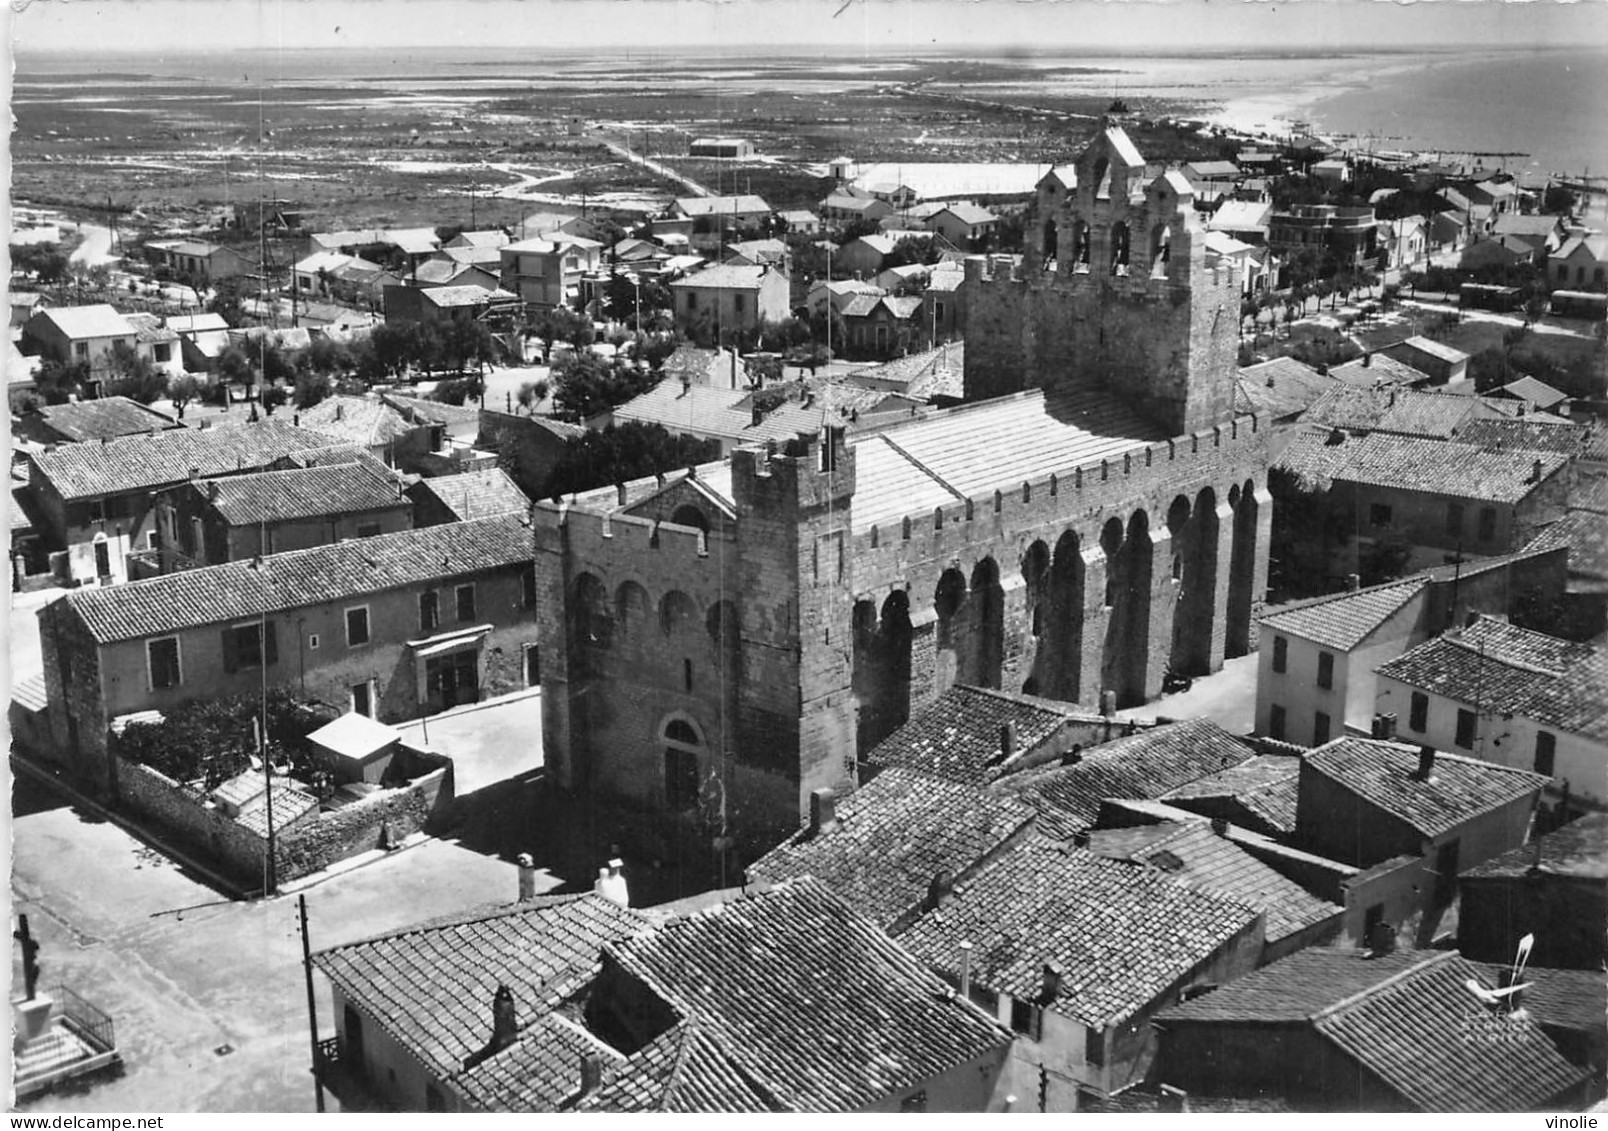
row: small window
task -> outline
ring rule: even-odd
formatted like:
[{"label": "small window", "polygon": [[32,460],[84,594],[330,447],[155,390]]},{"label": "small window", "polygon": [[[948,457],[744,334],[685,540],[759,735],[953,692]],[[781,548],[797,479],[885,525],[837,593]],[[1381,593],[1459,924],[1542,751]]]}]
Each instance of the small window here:
[{"label": "small window", "polygon": [[1369,516],[1371,526],[1379,528],[1389,528],[1392,522],[1392,509],[1388,504],[1370,504]]},{"label": "small window", "polygon": [[87,358],[89,353],[89,347],[87,342],[76,342],[74,345],[74,354],[78,359]]},{"label": "small window", "polygon": [[1276,673],[1286,673],[1288,660],[1287,654],[1288,648],[1288,639],[1282,636],[1275,636],[1273,641],[1272,670]]},{"label": "small window", "polygon": [[420,594],[419,603],[419,626],[421,632],[429,632],[435,629],[439,624],[439,595],[433,589]]},{"label": "small window", "polygon": [[1455,744],[1462,749],[1473,749],[1476,730],[1476,717],[1474,713],[1465,709],[1459,709],[1456,718]]},{"label": "small window", "polygon": [[382,532],[381,524],[377,522],[360,523],[357,528],[357,537],[361,538],[365,538],[377,536]]},{"label": "small window", "polygon": [[733,296],[733,305],[734,313],[740,315],[745,312],[745,295],[739,293]]},{"label": "small window", "polygon": [[346,610],[345,617],[347,642],[349,647],[365,646],[370,639],[369,611],[367,605]]},{"label": "small window", "polygon": [[691,658],[684,658],[683,663],[683,675],[684,691],[691,693],[693,689],[693,664]]},{"label": "small window", "polygon": [[1320,651],[1318,656],[1317,675],[1317,683],[1320,688],[1327,689],[1332,689],[1334,676],[1334,655],[1326,651]]},{"label": "small window", "polygon": [[1427,695],[1421,692],[1413,692],[1410,697],[1409,728],[1416,733],[1424,733],[1427,729],[1427,720],[1429,703]]},{"label": "small window", "polygon": [[1286,732],[1286,712],[1284,706],[1277,704],[1270,705],[1268,729],[1269,737],[1277,741],[1284,741]]},{"label": "small window", "polygon": [[475,589],[473,584],[457,586],[456,591],[456,606],[457,620],[461,623],[475,620],[476,616]]},{"label": "small window", "polygon": [[1092,1067],[1102,1067],[1105,1063],[1105,1036],[1102,1030],[1090,1027],[1085,1030],[1085,1062]]},{"label": "small window", "polygon": [[319,649],[320,645],[320,636],[316,633],[311,633],[308,638],[308,649],[315,651]]},{"label": "small window", "polygon": [[1325,712],[1316,712],[1314,716],[1313,746],[1320,746],[1329,741],[1331,729],[1331,717]]},{"label": "small window", "polygon": [[1480,512],[1478,523],[1478,538],[1480,542],[1490,542],[1496,538],[1496,527],[1497,517],[1495,507],[1483,507]]},{"label": "small window", "polygon": [[1555,754],[1556,742],[1555,735],[1544,731],[1537,732],[1534,767],[1535,772],[1551,777],[1555,772]]},{"label": "small window", "polygon": [[179,643],[175,636],[148,641],[147,648],[150,685],[152,690],[166,689],[178,686],[182,683]]},{"label": "small window", "polygon": [[1455,537],[1462,535],[1463,526],[1463,507],[1461,503],[1450,503],[1447,507],[1446,530],[1447,535]]}]

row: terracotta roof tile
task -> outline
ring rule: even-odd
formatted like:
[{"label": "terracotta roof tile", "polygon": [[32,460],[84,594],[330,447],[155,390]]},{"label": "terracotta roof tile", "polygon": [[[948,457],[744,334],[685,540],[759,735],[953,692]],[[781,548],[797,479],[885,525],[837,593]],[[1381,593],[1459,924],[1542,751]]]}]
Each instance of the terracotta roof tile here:
[{"label": "terracotta roof tile", "polygon": [[[974,876],[940,909],[926,914],[898,937],[900,942],[939,971],[958,980],[961,941],[973,943],[972,976],[980,985],[1020,1000],[1031,1000],[1089,1026],[1102,1026],[1128,1017],[1151,1003],[1240,933],[1258,922],[1258,912],[1246,904],[1198,892],[1152,868],[1108,860],[1085,850],[1034,840],[1018,846]],[[1060,965],[1063,979],[1053,1002],[1040,1002],[1044,966],[1048,962]]]},{"label": "terracotta roof tile", "polygon": [[1170,1008],[1157,1016],[1156,1021],[1164,1026],[1174,1022],[1216,1022],[1283,1023],[1305,1021],[1388,980],[1443,958],[1442,952],[1402,950],[1376,956],[1357,948],[1317,947],[1304,949],[1187,1003]]},{"label": "terracotta roof tile", "polygon": [[909,720],[872,749],[864,759],[875,767],[901,767],[961,783],[981,784],[1001,774],[1001,727],[1014,726],[1017,758],[1023,756],[1061,730],[1070,719],[1081,716],[1072,706],[1055,701],[961,685],[949,688],[928,706],[916,709]]},{"label": "terracotta roof tile", "polygon": [[[1343,737],[1311,751],[1302,761],[1302,777],[1312,772],[1337,783],[1376,807],[1397,817],[1425,837],[1436,837],[1461,825],[1475,817],[1522,798],[1538,794],[1548,779],[1540,775],[1488,762],[1438,752],[1429,780],[1418,779],[1419,751],[1415,748],[1377,740]],[[1326,815],[1308,811],[1304,788],[1298,822],[1322,821]]]},{"label": "terracotta roof tile", "polygon": [[37,411],[40,420],[53,431],[72,442],[97,441],[103,437],[114,438],[150,433],[154,430],[168,430],[184,427],[172,418],[125,397],[113,396],[93,400],[57,405],[43,405]]},{"label": "terracotta roof tile", "polygon": [[442,1079],[460,1073],[465,1059],[485,1046],[491,1034],[491,1002],[499,983],[509,986],[514,996],[517,1020],[522,1030],[551,1010],[585,972],[596,972],[602,947],[646,928],[649,922],[640,914],[592,894],[545,898],[420,924],[396,932],[322,951],[313,957],[313,963],[359,1007]]},{"label": "terracotta roof tile", "polygon": [[191,489],[211,498],[211,506],[226,521],[237,526],[390,508],[406,503],[397,476],[372,459],[354,462],[223,477],[196,483]]},{"label": "terracotta roof tile", "polygon": [[1525,417],[1471,420],[1457,433],[1459,442],[1475,445],[1485,449],[1517,448],[1535,451],[1557,452],[1573,456],[1581,453],[1589,430],[1579,425],[1536,421]]},{"label": "terracotta roof tile", "polygon": [[1466,444],[1373,432],[1359,437],[1333,432],[1325,427],[1306,427],[1299,432],[1276,463],[1308,483],[1343,482],[1398,488],[1450,497],[1508,503],[1519,502],[1536,489],[1535,463],[1541,463],[1541,481],[1545,481],[1567,464],[1567,457],[1556,453],[1521,450],[1488,451]]},{"label": "terracotta roof tile", "polygon": [[1536,868],[1541,875],[1564,876],[1595,880],[1608,879],[1608,813],[1597,812],[1585,815],[1525,845],[1492,858],[1461,874],[1461,878],[1516,878],[1530,876]]},{"label": "terracotta roof tile", "polygon": [[958,999],[909,952],[811,878],[800,877],[766,892],[668,923],[653,932],[608,946],[607,952],[684,1018],[696,1017],[754,1080],[790,1108],[839,1112],[861,1108],[1009,1044],[1011,1032],[968,1002]]},{"label": "terracotta roof tile", "polygon": [[752,882],[775,882],[810,874],[828,884],[839,897],[880,926],[888,927],[925,898],[931,881],[941,870],[957,877],[999,849],[1034,819],[1034,809],[1017,799],[990,794],[979,787],[936,780],[905,768],[886,769],[836,805],[837,827],[814,835],[806,828],[756,861],[747,869]]},{"label": "terracotta roof tile", "polygon": [[[549,1012],[528,1023],[513,1044],[470,1068],[460,1070],[448,1078],[450,1085],[474,1110],[511,1113],[553,1112],[562,1108],[579,1093],[582,1060],[587,1055],[599,1056],[606,1064],[623,1060],[618,1052],[563,1015]],[[483,1045],[490,1034],[490,996],[484,1000],[485,1030],[480,1040]]]},{"label": "terracotta roof tile", "polygon": [[534,550],[527,521],[522,515],[506,515],[394,533],[266,556],[257,563],[241,562],[194,569],[114,587],[76,590],[63,598],[99,642],[134,640],[218,622],[274,613],[449,577],[467,575],[530,561]]},{"label": "terracotta roof tile", "polygon": [[1089,849],[1098,856],[1150,865],[1190,888],[1255,908],[1265,914],[1265,935],[1271,944],[1341,914],[1342,907],[1317,898],[1213,830],[1204,819],[1180,823],[1173,822],[1091,832]]},{"label": "terracotta roof tile", "polygon": [[1198,719],[1169,724],[1091,748],[1075,765],[1043,767],[1005,776],[990,788],[1024,798],[1041,811],[1040,825],[1048,834],[1067,837],[1092,826],[1098,817],[1101,801],[1106,798],[1153,800],[1178,787],[1253,758],[1252,750],[1210,720]]},{"label": "terracotta roof tile", "polygon": [[600,1087],[575,1107],[584,1112],[619,1112],[740,1113],[790,1110],[783,1103],[746,1074],[737,1059],[715,1037],[708,1026],[695,1018],[679,1023],[620,1064],[606,1071]]},{"label": "terracotta roof tile", "polygon": [[[1235,816],[1243,822],[1272,834],[1293,832],[1296,825],[1299,758],[1276,754],[1257,756],[1228,769],[1208,775],[1163,794],[1160,800],[1209,815],[1217,816],[1221,801],[1230,801],[1246,812]],[[1256,820],[1247,822],[1246,815]]]},{"label": "terracotta roof tile", "polygon": [[426,494],[435,497],[460,520],[503,514],[523,514],[529,511],[530,501],[505,472],[497,466],[424,479],[409,488],[409,494],[415,496]]},{"label": "terracotta roof tile", "polygon": [[1290,606],[1275,607],[1262,617],[1260,623],[1264,629],[1290,634],[1320,645],[1347,652],[1360,644],[1422,592],[1428,583],[1427,578],[1417,577],[1398,582],[1324,596]]}]

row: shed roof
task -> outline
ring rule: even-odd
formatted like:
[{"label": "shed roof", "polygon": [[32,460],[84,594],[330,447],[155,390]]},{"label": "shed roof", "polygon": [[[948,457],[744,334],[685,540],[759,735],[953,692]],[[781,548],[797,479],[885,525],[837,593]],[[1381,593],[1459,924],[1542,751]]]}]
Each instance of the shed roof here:
[{"label": "shed roof", "polygon": [[72,307],[48,307],[37,310],[33,317],[51,321],[63,335],[74,340],[112,337],[133,336],[134,330],[124,316],[107,303]]},{"label": "shed roof", "polygon": [[363,761],[400,741],[400,732],[368,716],[353,711],[340,716],[309,734],[307,740],[353,761]]}]

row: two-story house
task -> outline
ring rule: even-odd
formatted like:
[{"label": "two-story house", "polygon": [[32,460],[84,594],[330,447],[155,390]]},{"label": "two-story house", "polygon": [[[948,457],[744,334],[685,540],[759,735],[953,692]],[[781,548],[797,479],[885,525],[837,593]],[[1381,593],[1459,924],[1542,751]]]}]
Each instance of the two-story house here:
[{"label": "two-story house", "polygon": [[1608,807],[1608,653],[1589,644],[1571,642],[1481,616],[1463,630],[1430,640],[1378,668],[1377,709],[1396,713],[1401,737],[1543,775],[1550,783],[1549,793],[1566,807]]},{"label": "two-story house", "polygon": [[107,304],[37,309],[23,325],[22,336],[25,350],[32,343],[39,356],[64,364],[87,363],[92,378],[103,379],[110,374],[115,349],[120,346],[130,351],[137,350],[138,332],[126,317]]},{"label": "two-story house", "polygon": [[258,692],[263,683],[295,686],[305,696],[389,722],[410,719],[526,685],[526,651],[536,640],[532,541],[527,517],[513,514],[369,537],[170,574],[111,588],[77,590],[39,610],[39,622],[50,726],[57,757],[86,782],[104,786],[113,770],[107,752],[107,729],[121,715],[166,708],[191,699]]},{"label": "two-story house", "polygon": [[786,273],[769,266],[721,264],[707,268],[670,284],[677,327],[695,338],[721,337],[728,333],[753,330],[765,323],[777,323],[789,316],[790,285]]},{"label": "two-story house", "polygon": [[578,303],[582,278],[600,269],[603,245],[597,241],[560,232],[551,233],[507,244],[500,249],[500,268],[501,288],[527,304],[540,307],[573,306]]}]

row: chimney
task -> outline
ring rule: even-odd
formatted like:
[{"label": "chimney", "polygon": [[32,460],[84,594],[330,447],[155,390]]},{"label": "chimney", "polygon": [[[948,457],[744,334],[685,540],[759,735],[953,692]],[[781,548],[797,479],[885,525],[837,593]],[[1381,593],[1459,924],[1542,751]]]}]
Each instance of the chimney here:
[{"label": "chimney", "polygon": [[1348,592],[1356,592],[1360,587],[1360,575],[1355,573],[1347,575],[1346,586]]},{"label": "chimney", "polygon": [[1532,471],[1530,482],[1539,483],[1543,476],[1544,465],[1542,460],[1538,458],[1533,462]]},{"label": "chimney", "polygon": [[1382,733],[1381,737],[1388,741],[1394,741],[1397,737],[1397,727],[1398,717],[1396,713],[1392,712],[1381,715]]},{"label": "chimney", "polygon": [[492,999],[492,1034],[490,1040],[481,1048],[464,1059],[464,1069],[470,1069],[511,1045],[517,1039],[517,1022],[514,998],[511,990],[504,984],[499,984]]},{"label": "chimney", "polygon": [[293,414],[293,426],[299,426],[299,412]]},{"label": "chimney", "polygon": [[1230,824],[1226,817],[1216,816],[1211,819],[1210,825],[1213,833],[1220,837],[1226,837],[1229,830]]},{"label": "chimney", "polygon": [[580,1069],[580,1085],[575,1100],[579,1100],[597,1089],[601,1083],[603,1067],[600,1053],[588,1051],[581,1054],[579,1065]]},{"label": "chimney", "polygon": [[968,941],[963,941],[959,944],[960,954],[960,997],[969,999],[971,982],[971,962],[973,947],[972,943]]},{"label": "chimney", "polygon": [[335,420],[340,421],[344,420],[344,404],[338,402],[335,407]]},{"label": "chimney", "polygon": [[525,902],[535,898],[535,881],[536,871],[533,859],[529,854],[521,854],[517,857],[518,875],[518,901]]},{"label": "chimney", "polygon": [[681,375],[682,396],[688,395],[692,382],[690,373],[683,371]]},{"label": "chimney", "polygon": [[1433,780],[1433,771],[1436,751],[1432,746],[1422,745],[1419,750],[1419,758],[1418,767],[1413,776],[1416,780],[1423,782],[1429,782]]},{"label": "chimney", "polygon": [[628,501],[628,494],[625,482],[616,483],[617,505],[622,507],[626,505]]},{"label": "chimney", "polygon": [[1059,964],[1051,962],[1043,964],[1040,997],[1040,1003],[1046,1005],[1053,1002],[1061,989],[1063,977],[1062,969]]},{"label": "chimney", "polygon": [[1396,939],[1395,928],[1389,923],[1381,921],[1373,925],[1365,942],[1368,952],[1368,957],[1377,957],[1394,953],[1396,946]]},{"label": "chimney", "polygon": [[812,836],[819,835],[833,831],[837,826],[834,790],[822,787],[811,792],[810,799],[810,832]]},{"label": "chimney", "polygon": [[1081,744],[1074,744],[1072,748],[1061,756],[1060,763],[1063,766],[1069,766],[1074,765],[1082,760]]},{"label": "chimney", "polygon": [[999,732],[1000,763],[1007,762],[1016,755],[1016,727],[1014,722],[1008,721],[1000,725]]},{"label": "chimney", "polygon": [[216,479],[207,481],[207,494],[209,499],[215,500],[219,497],[220,491],[220,485]]},{"label": "chimney", "polygon": [[1080,848],[1088,848],[1090,841],[1090,835],[1087,829],[1081,829],[1074,832],[1072,839],[1073,846]]},{"label": "chimney", "polygon": [[1157,1111],[1167,1113],[1189,1113],[1190,1109],[1187,1091],[1165,1084],[1161,1084],[1159,1088],[1159,1095],[1157,1103]]},{"label": "chimney", "polygon": [[595,892],[604,898],[622,907],[629,907],[629,895],[626,880],[623,874],[623,860],[615,858],[599,869],[599,876],[594,885]]},{"label": "chimney", "polygon": [[1371,352],[1364,352],[1361,361],[1363,367],[1366,368],[1370,367],[1371,361]]},{"label": "chimney", "polygon": [[946,869],[940,869],[934,875],[929,883],[928,893],[924,905],[924,910],[935,910],[940,908],[951,893],[953,882],[952,873]]},{"label": "chimney", "polygon": [[1107,718],[1114,717],[1116,710],[1116,695],[1114,690],[1106,689],[1100,693],[1100,700],[1099,713]]}]

